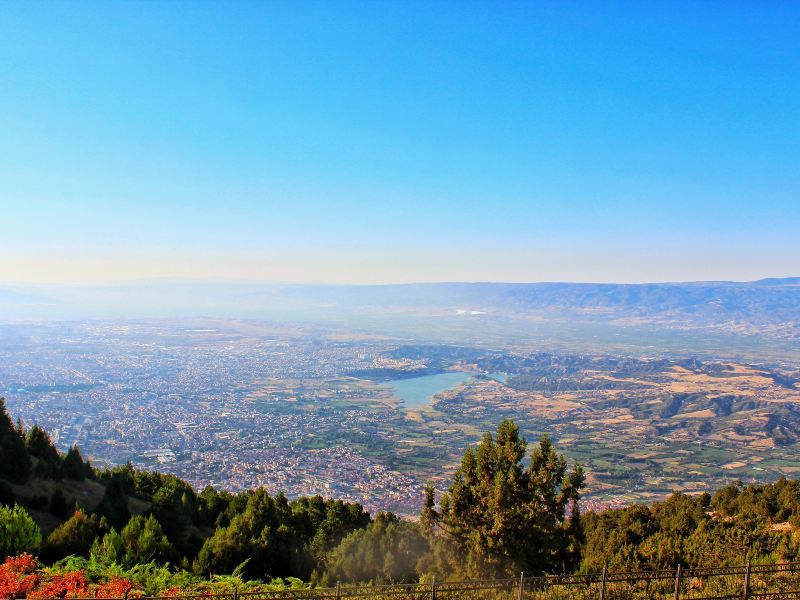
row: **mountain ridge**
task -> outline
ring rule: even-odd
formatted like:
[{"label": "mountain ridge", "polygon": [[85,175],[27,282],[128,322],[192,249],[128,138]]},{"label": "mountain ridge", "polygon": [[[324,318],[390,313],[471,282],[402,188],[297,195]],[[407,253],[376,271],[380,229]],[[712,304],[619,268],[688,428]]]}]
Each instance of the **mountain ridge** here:
[{"label": "mountain ridge", "polygon": [[[94,286],[0,286],[0,320],[54,320],[173,317],[223,317],[347,324],[393,333],[401,321],[458,318],[482,319],[484,325],[517,322],[528,328],[531,323],[580,323],[633,327],[650,326],[660,329],[719,333],[785,339],[800,339],[800,276],[749,281],[617,284],[544,282],[540,283],[421,283],[358,285],[192,282],[159,282]],[[367,318],[380,319],[380,324],[369,324]]]}]

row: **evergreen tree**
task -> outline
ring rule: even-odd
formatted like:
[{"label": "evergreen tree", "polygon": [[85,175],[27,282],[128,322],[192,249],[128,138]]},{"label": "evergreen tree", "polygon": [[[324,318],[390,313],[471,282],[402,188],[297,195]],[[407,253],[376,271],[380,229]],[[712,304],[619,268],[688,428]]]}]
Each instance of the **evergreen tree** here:
[{"label": "evergreen tree", "polygon": [[6,409],[5,400],[0,397],[0,477],[19,484],[26,482],[31,474],[31,460],[25,445],[24,435],[15,427]]},{"label": "evergreen tree", "polygon": [[58,451],[53,444],[48,433],[43,430],[40,426],[35,425],[28,431],[25,442],[29,455],[38,459],[36,474],[43,478],[61,479],[63,476],[63,468]]},{"label": "evergreen tree", "polygon": [[[302,498],[290,503],[282,493],[272,497],[262,488],[221,499],[228,506],[214,519],[218,525],[213,535],[205,541],[195,563],[197,573],[229,573],[244,561],[248,561],[244,571],[247,576],[260,578],[293,576],[308,579],[316,566],[319,571],[324,571],[328,555],[350,532],[367,526],[371,519],[361,505],[333,500],[324,500],[320,497]],[[215,495],[206,490],[201,496],[216,505]]]},{"label": "evergreen tree", "polygon": [[0,563],[6,556],[14,556],[23,552],[34,553],[39,549],[42,539],[42,535],[38,526],[22,507],[16,505],[12,507],[0,506]]},{"label": "evergreen tree", "polygon": [[211,526],[220,525],[220,518],[227,508],[231,501],[233,496],[228,492],[215,490],[212,486],[207,486],[198,496],[198,500],[199,504],[198,508],[200,525]]},{"label": "evergreen tree", "polygon": [[42,557],[47,561],[52,562],[70,555],[82,556],[87,557],[95,539],[102,531],[101,523],[97,515],[87,516],[82,510],[77,510],[72,517],[49,534],[42,548]]},{"label": "evergreen tree", "polygon": [[412,582],[418,579],[416,568],[417,561],[428,549],[426,539],[421,535],[417,524],[402,521],[392,513],[379,513],[374,521],[364,529],[358,529],[350,533],[344,539],[331,553],[328,559],[328,581],[366,582]]},{"label": "evergreen tree", "polygon": [[[153,511],[159,522],[163,525],[165,533],[172,544],[183,554],[194,555],[199,551],[201,543],[197,545],[189,534],[193,524],[193,517],[198,514],[198,502],[194,491],[189,484],[173,475],[161,475],[156,484],[150,499],[153,505]],[[141,488],[139,480],[139,471],[134,478],[137,494]]]},{"label": "evergreen tree", "polygon": [[310,550],[318,562],[324,562],[328,552],[341,542],[347,534],[357,529],[362,529],[370,523],[370,516],[359,503],[346,503],[340,500],[330,500],[324,503],[324,518],[316,524],[314,535],[310,542]]},{"label": "evergreen tree", "polygon": [[611,509],[598,513],[589,513],[582,518],[586,541],[583,551],[583,569],[596,572],[606,566],[610,569],[619,570],[633,570],[646,568],[647,560],[642,551],[643,542],[658,531],[658,523],[648,508],[643,505],[634,505],[621,509]]},{"label": "evergreen tree", "polygon": [[84,481],[86,474],[86,465],[77,446],[73,445],[68,451],[63,461],[64,475],[69,479],[77,481]]},{"label": "evergreen tree", "polygon": [[576,465],[569,471],[564,457],[556,453],[550,441],[545,435],[531,454],[529,467],[525,470],[522,461],[526,453],[527,443],[519,434],[519,428],[513,421],[505,420],[499,424],[496,439],[487,434],[476,449],[468,448],[448,490],[441,499],[441,511],[434,509],[432,489],[428,492],[421,520],[432,538],[434,567],[448,574],[453,572],[472,577],[487,577],[513,574],[522,571],[529,573],[562,572],[577,562],[578,535],[567,516],[567,511],[576,516],[580,491],[584,484],[584,472]]},{"label": "evergreen tree", "polygon": [[106,488],[104,496],[97,508],[97,513],[106,518],[111,526],[117,528],[121,528],[127,523],[131,516],[128,506],[128,497],[125,490],[126,486],[124,476],[117,474],[106,481]]},{"label": "evergreen tree", "polygon": [[146,518],[141,515],[134,515],[121,532],[122,548],[124,552],[123,563],[126,567],[131,567],[137,564],[144,564],[154,560],[160,563],[173,561],[177,558],[177,554],[165,535],[159,522],[153,515]]},{"label": "evergreen tree", "polygon": [[100,564],[105,566],[115,564],[122,564],[125,556],[125,547],[121,535],[113,528],[101,538],[96,537],[90,550],[90,558]]}]

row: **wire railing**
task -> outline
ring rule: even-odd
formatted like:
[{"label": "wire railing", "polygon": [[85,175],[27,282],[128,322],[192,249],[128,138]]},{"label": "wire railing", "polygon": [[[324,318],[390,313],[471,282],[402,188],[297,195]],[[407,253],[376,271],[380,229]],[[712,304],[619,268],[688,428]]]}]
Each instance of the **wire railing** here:
[{"label": "wire railing", "polygon": [[[519,578],[449,582],[430,581],[426,583],[373,585],[339,584],[335,587],[263,591],[232,592],[224,594],[184,594],[166,597],[150,596],[136,600],[356,600],[360,599],[391,600],[800,600],[800,562],[711,568],[684,568],[680,566],[673,570],[622,572],[604,571],[590,574],[530,576],[521,573]],[[126,594],[121,600],[134,600]]]}]

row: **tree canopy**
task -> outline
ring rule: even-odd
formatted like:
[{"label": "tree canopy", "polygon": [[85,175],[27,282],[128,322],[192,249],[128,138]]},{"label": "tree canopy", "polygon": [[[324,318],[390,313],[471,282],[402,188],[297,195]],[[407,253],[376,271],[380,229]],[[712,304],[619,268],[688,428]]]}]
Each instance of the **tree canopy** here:
[{"label": "tree canopy", "polygon": [[6,409],[5,400],[0,397],[0,478],[4,478],[14,483],[25,483],[30,475],[31,471],[31,460],[25,445],[25,438],[21,430],[15,427]]},{"label": "tree canopy", "polygon": [[0,506],[0,557],[11,556],[22,553],[33,553],[38,551],[42,541],[42,535],[38,526],[22,507],[16,505],[12,507]]},{"label": "tree canopy", "polygon": [[523,466],[528,444],[513,421],[505,420],[498,426],[496,437],[487,433],[476,449],[468,448],[448,490],[441,498],[439,511],[435,508],[433,490],[429,489],[421,519],[432,539],[433,563],[444,573],[459,573],[472,577],[508,575],[521,572],[538,573],[571,569],[577,561],[580,536],[578,503],[584,482],[583,470],[576,464],[569,470],[565,457],[557,454],[548,436],[543,436],[531,453],[528,467]]}]

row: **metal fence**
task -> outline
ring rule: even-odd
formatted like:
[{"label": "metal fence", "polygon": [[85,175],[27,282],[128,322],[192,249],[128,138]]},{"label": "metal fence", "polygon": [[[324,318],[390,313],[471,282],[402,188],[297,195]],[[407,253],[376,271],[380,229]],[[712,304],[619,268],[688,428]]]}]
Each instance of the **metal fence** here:
[{"label": "metal fence", "polygon": [[[442,600],[756,600],[800,600],[800,562],[766,565],[751,565],[732,567],[684,569],[630,572],[612,572],[604,569],[601,573],[573,575],[528,577],[521,573],[518,578],[489,580],[412,584],[368,585],[338,585],[333,588],[317,588],[275,591],[237,592],[215,595],[180,595],[179,600]],[[172,598],[146,598],[141,600],[177,600]]]}]

